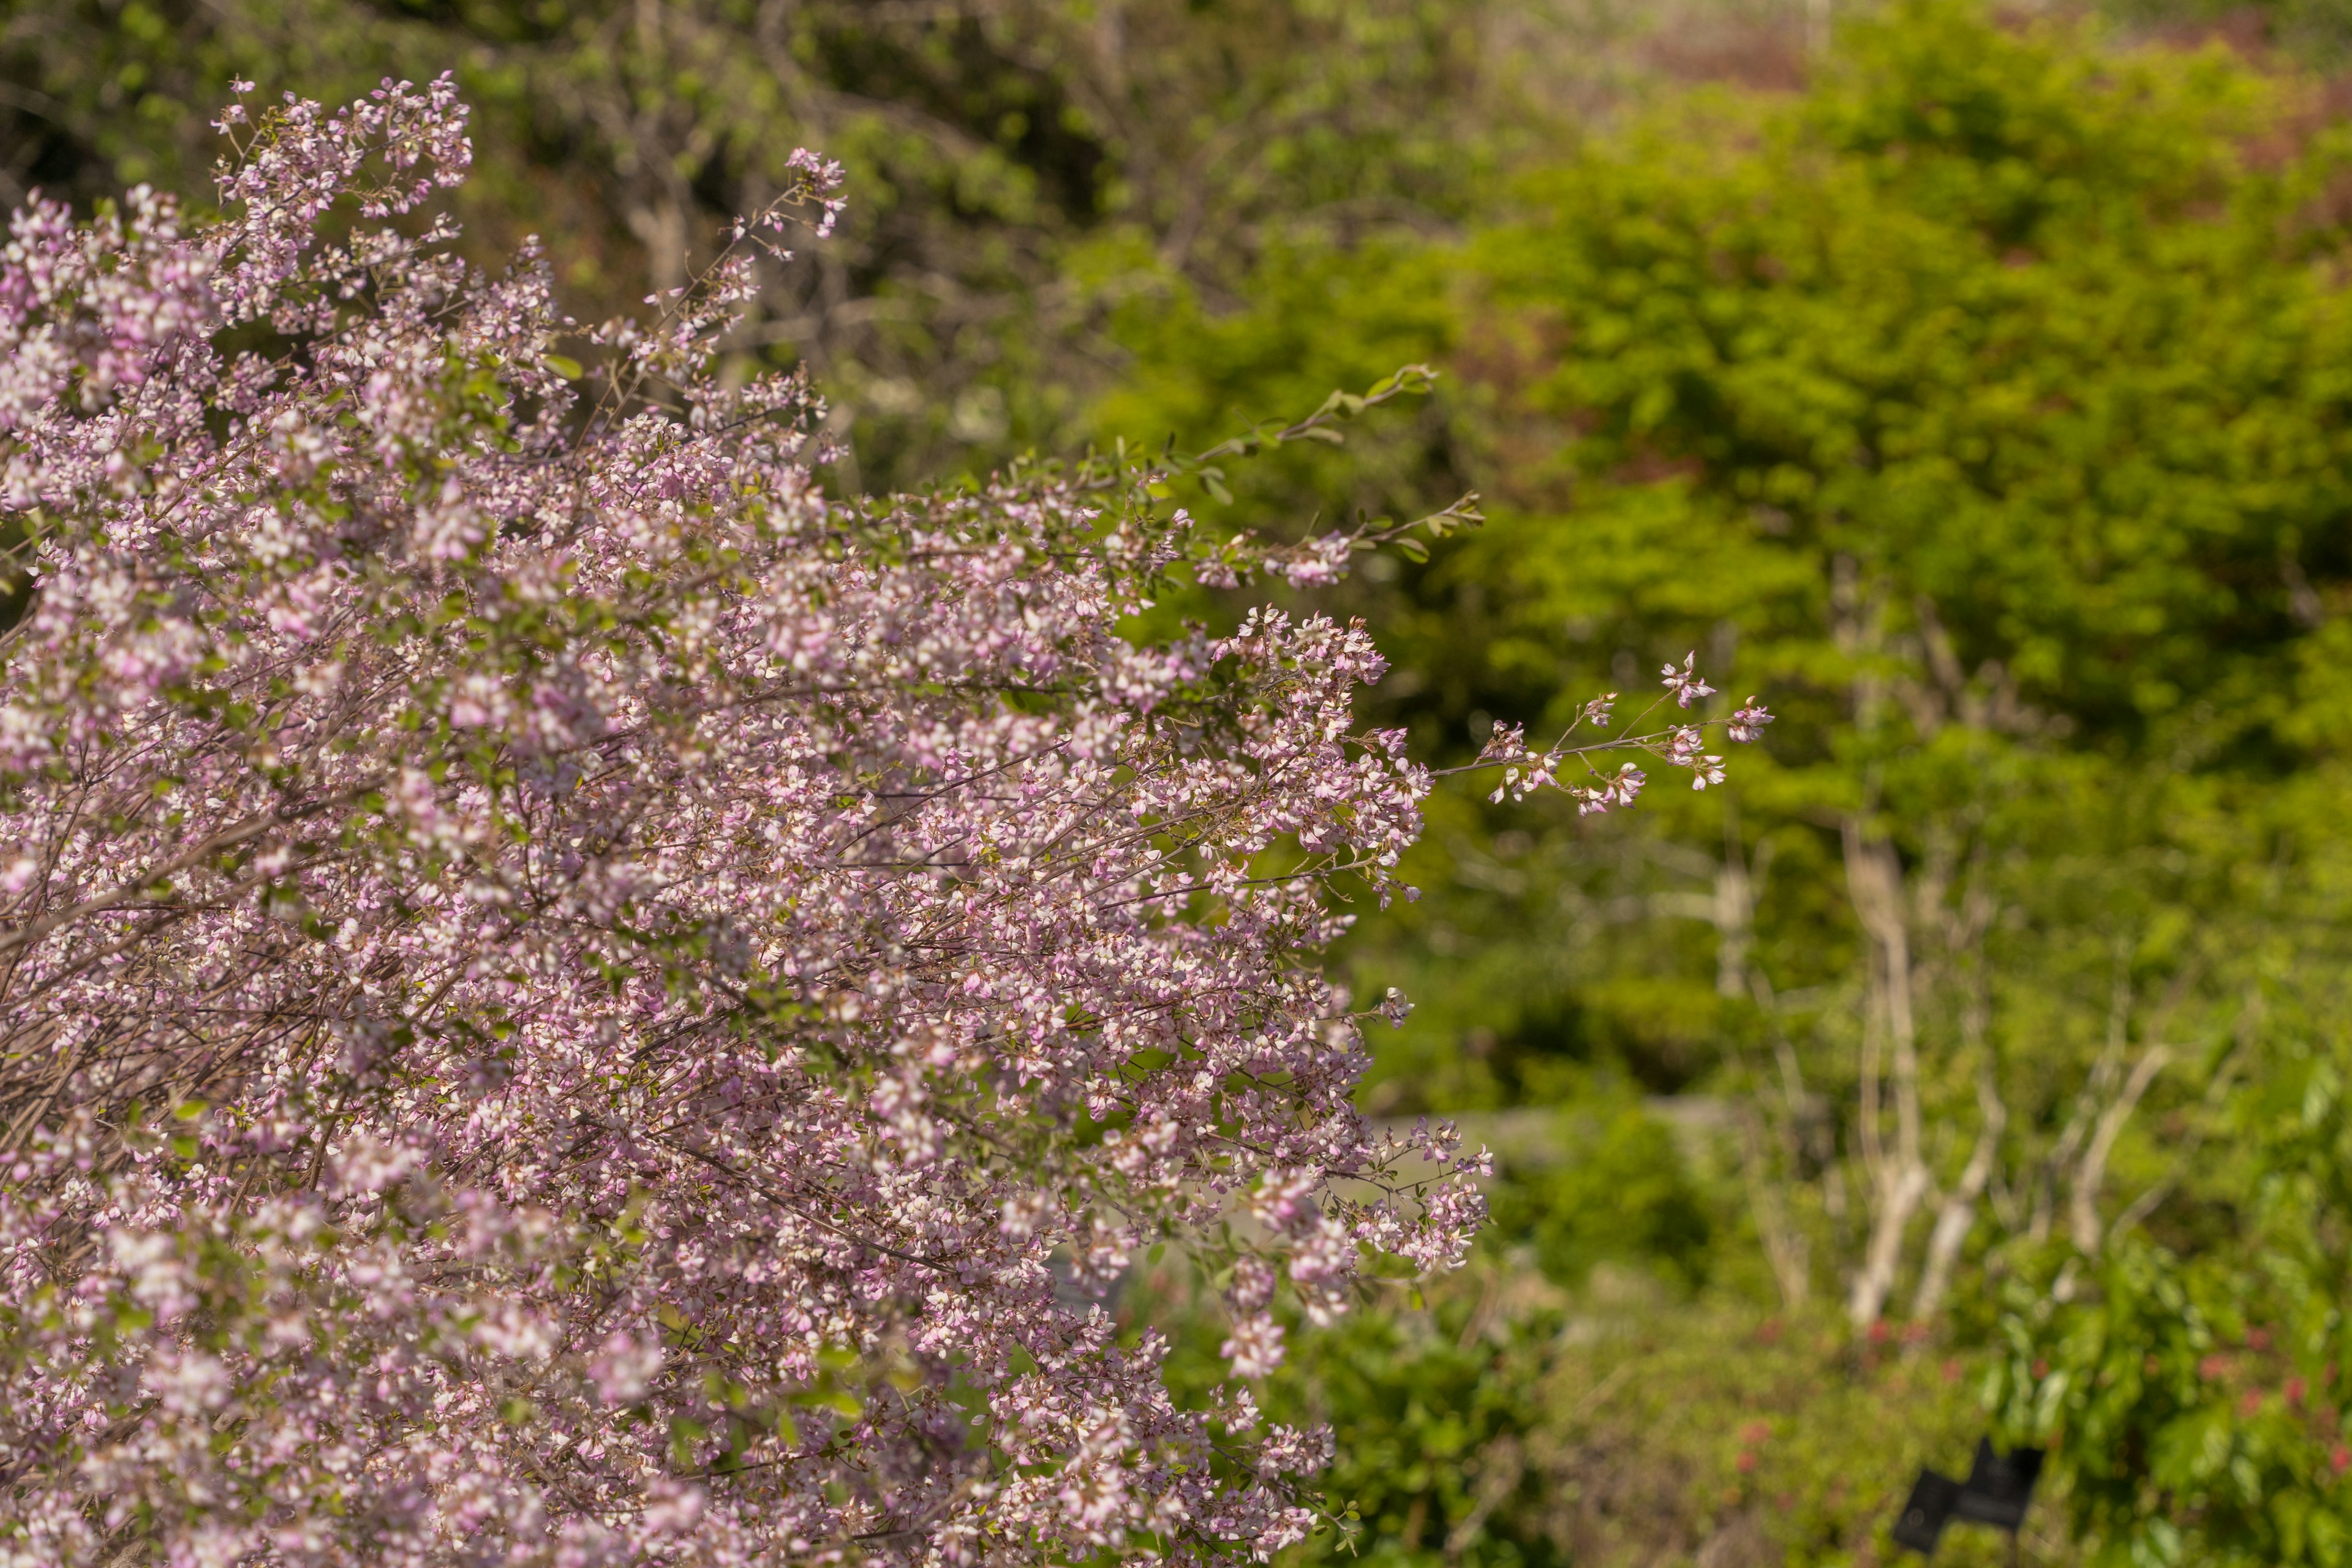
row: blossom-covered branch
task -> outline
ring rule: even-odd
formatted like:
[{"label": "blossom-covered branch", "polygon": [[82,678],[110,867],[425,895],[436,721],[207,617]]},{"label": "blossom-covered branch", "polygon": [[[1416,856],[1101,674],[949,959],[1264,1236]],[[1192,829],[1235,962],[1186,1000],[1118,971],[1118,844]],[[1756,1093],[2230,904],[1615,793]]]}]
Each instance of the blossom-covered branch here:
[{"label": "blossom-covered branch", "polygon": [[[1269,1554],[1311,1528],[1297,1489],[1326,1438],[1262,1423],[1244,1385],[1179,1410],[1160,1382],[1161,1339],[1124,1345],[1097,1303],[1138,1248],[1171,1237],[1229,1267],[1233,1371],[1246,1378],[1280,1360],[1277,1291],[1320,1317],[1344,1309],[1367,1250],[1436,1269],[1459,1261],[1481,1214],[1471,1156],[1445,1132],[1374,1138],[1349,1100],[1366,1061],[1359,1022],[1313,961],[1343,925],[1324,885],[1340,868],[1389,892],[1430,783],[1396,732],[1354,731],[1352,696],[1383,664],[1362,628],[1256,609],[1232,633],[1139,647],[1117,630],[1178,565],[1316,580],[1381,531],[1286,547],[1208,538],[1152,501],[1156,470],[1021,470],[969,493],[836,500],[813,477],[818,404],[799,378],[718,374],[759,247],[739,244],[651,321],[585,328],[558,312],[536,253],[499,278],[470,273],[419,206],[466,170],[465,113],[446,79],[346,108],[231,109],[222,218],[195,224],[146,191],[86,225],[39,201],[15,215],[0,274],[0,509],[25,537],[34,592],[0,678],[0,1563],[1045,1563],[1116,1548],[1188,1561]],[[812,155],[789,202],[836,211],[838,171]]]},{"label": "blossom-covered branch", "polygon": [[[1725,782],[1724,757],[1706,751],[1706,729],[1715,722],[1731,743],[1752,743],[1774,717],[1753,697],[1722,721],[1677,722],[1663,730],[1643,731],[1639,727],[1669,697],[1685,710],[1716,690],[1696,673],[1695,652],[1679,666],[1662,666],[1664,694],[1623,730],[1611,734],[1618,694],[1612,691],[1585,703],[1562,734],[1540,752],[1528,744],[1523,725],[1499,723],[1490,734],[1473,770],[1503,766],[1504,776],[1489,800],[1520,800],[1544,788],[1562,788],[1576,803],[1580,816],[1633,805],[1648,777],[1634,762],[1621,763],[1612,773],[1596,765],[1597,756],[1633,749],[1690,772],[1695,791]],[[1583,767],[1586,781],[1566,782],[1559,775],[1570,762]],[[1580,730],[1590,728],[1594,739],[1572,743]]]}]

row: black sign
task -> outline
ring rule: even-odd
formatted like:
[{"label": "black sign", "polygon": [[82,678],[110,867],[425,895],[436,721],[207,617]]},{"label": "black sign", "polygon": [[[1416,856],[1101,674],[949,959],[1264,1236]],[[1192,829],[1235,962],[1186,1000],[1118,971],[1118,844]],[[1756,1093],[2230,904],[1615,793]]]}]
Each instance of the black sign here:
[{"label": "black sign", "polygon": [[1896,1544],[1932,1556],[1945,1526],[1955,1510],[1962,1490],[1962,1483],[1931,1468],[1923,1468],[1894,1528],[1893,1538]]},{"label": "black sign", "polygon": [[1979,1444],[1970,1475],[1965,1484],[1931,1468],[1923,1468],[1893,1529],[1895,1544],[1931,1556],[1948,1522],[1954,1520],[1987,1524],[2015,1535],[2021,1528],[2043,1458],[2042,1449],[2021,1447],[1996,1454],[1988,1437]]},{"label": "black sign", "polygon": [[2042,1449],[2017,1448],[2005,1455],[1996,1455],[1989,1439],[1980,1439],[1969,1478],[1960,1491],[1953,1512],[1959,1519],[1987,1524],[2013,1533],[2021,1528],[2043,1458]]}]

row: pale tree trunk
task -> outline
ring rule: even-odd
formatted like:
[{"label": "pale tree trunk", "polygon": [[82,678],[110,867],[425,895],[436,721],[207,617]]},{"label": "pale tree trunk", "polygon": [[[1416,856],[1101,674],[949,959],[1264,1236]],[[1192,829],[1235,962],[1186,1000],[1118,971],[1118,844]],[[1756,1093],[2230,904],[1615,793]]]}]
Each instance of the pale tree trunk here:
[{"label": "pale tree trunk", "polygon": [[2106,1163],[2123,1127],[2153,1081],[2172,1058],[2171,1047],[2158,1042],[2144,1049],[2117,1096],[2103,1110],[2073,1180],[2070,1208],[2070,1237],[2077,1250],[2087,1256],[2097,1251],[2105,1238],[2095,1203],[2105,1178]]},{"label": "pale tree trunk", "polygon": [[[1911,944],[1901,897],[1901,872],[1891,845],[1865,837],[1861,820],[1849,816],[1843,825],[1850,897],[1871,949],[1862,1061],[1860,1143],[1873,1196],[1870,1234],[1862,1267],[1851,1283],[1848,1315],[1858,1328],[1879,1319],[1895,1282],[1909,1224],[1934,1192],[1922,1153],[1916,1026]],[[1892,1054],[1889,1079],[1895,1126],[1895,1148],[1884,1147],[1881,1053]]]},{"label": "pale tree trunk", "polygon": [[1913,1321],[1927,1321],[1939,1310],[1990,1182],[2000,1167],[2002,1138],[2009,1120],[1989,1038],[1991,992],[1982,942],[1994,922],[1996,909],[1987,879],[1987,855],[1980,840],[1956,904],[1947,905],[1936,889],[1944,957],[1952,985],[1960,998],[1959,1026],[1962,1051],[1975,1069],[1980,1123],[1978,1136],[1956,1187],[1945,1195],[1929,1237],[1912,1307]]},{"label": "pale tree trunk", "polygon": [[684,206],[667,190],[649,204],[632,204],[624,215],[632,232],[646,250],[649,275],[658,292],[666,293],[685,284],[689,263],[690,234]]},{"label": "pale tree trunk", "polygon": [[2112,1151],[2129,1118],[2176,1053],[2160,1037],[2189,980],[2186,971],[2175,979],[2172,989],[2149,1019],[2147,1034],[2156,1036],[2125,1068],[2133,1003],[2126,960],[2119,947],[2110,1004],[2106,1043],[2077,1096],[2067,1123],[2041,1166],[2027,1237],[2036,1245],[2047,1240],[2054,1226],[2059,1183],[2066,1184],[2068,1238],[2085,1258],[2100,1249],[2106,1233],[2096,1208]]},{"label": "pale tree trunk", "polygon": [[2111,1237],[2123,1235],[2145,1220],[2175,1190],[2200,1150],[2211,1119],[2218,1115],[2236,1078],[2252,1058],[2263,1014],[2263,997],[2258,986],[2249,986],[2238,1017],[2234,1047],[2208,1082],[2202,1099],[2203,1116],[2191,1124],[2188,1136],[2176,1151],[2168,1173],[2127,1205],[2106,1232]]},{"label": "pale tree trunk", "polygon": [[2122,1071],[2129,1017],[2129,994],[2120,958],[2111,996],[2105,1044],[2076,1096],[2067,1121],[2039,1168],[2032,1211],[2027,1232],[2029,1241],[2037,1247],[2048,1239],[2053,1226],[2058,1185],[2062,1173],[2070,1173]]},{"label": "pale tree trunk", "polygon": [[2006,1110],[1988,1069],[1979,1076],[1979,1095],[1982,1124],[1969,1161],[1955,1189],[1946,1196],[1929,1238],[1912,1309],[1914,1321],[1928,1320],[1938,1310],[1948,1289],[1960,1253],[1974,1225],[1976,1211],[1998,1163],[2000,1139],[2006,1124]]}]

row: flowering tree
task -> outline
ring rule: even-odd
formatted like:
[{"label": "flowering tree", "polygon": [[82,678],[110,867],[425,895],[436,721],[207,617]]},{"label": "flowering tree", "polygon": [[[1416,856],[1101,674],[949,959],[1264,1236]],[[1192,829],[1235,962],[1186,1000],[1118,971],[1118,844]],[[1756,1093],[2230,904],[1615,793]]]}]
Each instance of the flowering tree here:
[{"label": "flowering tree", "polygon": [[[1350,693],[1382,667],[1361,628],[1254,610],[1234,634],[1141,647],[1118,628],[1170,581],[1324,580],[1383,533],[1278,547],[1212,535],[1152,506],[1153,476],[1108,465],[1015,475],[975,492],[838,502],[813,483],[809,392],[792,376],[730,382],[715,351],[791,210],[834,211],[837,174],[801,154],[795,188],[652,321],[584,329],[557,314],[533,257],[501,279],[470,276],[419,208],[467,165],[463,111],[447,83],[227,116],[222,218],[192,224],[143,191],[85,226],[38,202],[16,215],[0,273],[0,501],[33,584],[0,682],[0,1563],[1042,1562],[1117,1546],[1188,1560],[1278,1549],[1313,1524],[1294,1489],[1325,1440],[1259,1421],[1239,1381],[1205,1410],[1171,1404],[1156,1337],[1122,1344],[1097,1298],[1137,1248],[1174,1238],[1224,1280],[1237,1380],[1279,1362],[1278,1289],[1319,1317],[1342,1310],[1367,1255],[1433,1270],[1459,1259],[1481,1213],[1469,1158],[1444,1133],[1372,1138],[1352,1109],[1359,1021],[1311,960],[1342,926],[1335,889],[1386,899],[1429,780],[1394,734],[1353,731]],[[1630,744],[1714,777],[1695,729],[1496,754],[1549,783],[1569,758]],[[1639,784],[1622,772],[1583,786],[1604,806]],[[588,344],[594,372],[550,353],[563,338]]]}]

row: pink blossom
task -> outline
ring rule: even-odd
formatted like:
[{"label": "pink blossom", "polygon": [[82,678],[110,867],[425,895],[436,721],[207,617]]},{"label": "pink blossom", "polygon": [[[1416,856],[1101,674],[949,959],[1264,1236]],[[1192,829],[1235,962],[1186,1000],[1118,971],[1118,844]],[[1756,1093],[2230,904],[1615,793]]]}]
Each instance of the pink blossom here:
[{"label": "pink blossom", "polygon": [[1735,711],[1727,730],[1728,738],[1735,742],[1748,743],[1759,740],[1763,726],[1773,722],[1774,717],[1752,695],[1744,706]]},{"label": "pink blossom", "polygon": [[1324,586],[1336,582],[1346,573],[1347,563],[1356,542],[1349,535],[1333,533],[1308,540],[1276,560],[1279,570],[1293,587]]},{"label": "pink blossom", "polygon": [[1263,1377],[1278,1369],[1285,1360],[1284,1328],[1270,1317],[1258,1313],[1234,1322],[1229,1338],[1221,1345],[1220,1352],[1229,1363],[1235,1377]]},{"label": "pink blossom", "polygon": [[1694,652],[1687,655],[1681,668],[1669,663],[1663,667],[1663,683],[1680,707],[1687,709],[1696,700],[1712,694],[1716,689],[1705,682],[1696,673],[1695,668],[1696,656]]}]

